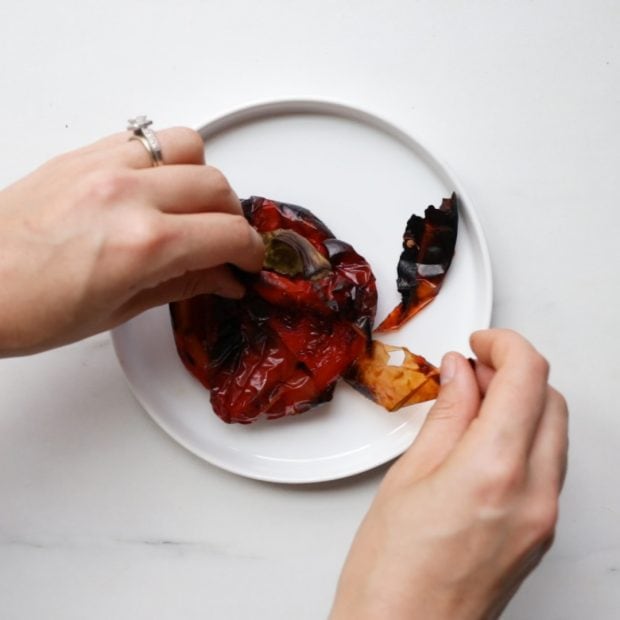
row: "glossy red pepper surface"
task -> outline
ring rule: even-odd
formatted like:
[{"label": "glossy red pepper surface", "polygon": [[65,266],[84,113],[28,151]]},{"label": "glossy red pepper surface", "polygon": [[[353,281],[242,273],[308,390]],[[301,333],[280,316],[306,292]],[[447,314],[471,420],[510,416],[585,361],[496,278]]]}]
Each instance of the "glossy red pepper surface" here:
[{"label": "glossy red pepper surface", "polygon": [[370,266],[350,245],[338,240],[321,221],[304,208],[257,197],[242,201],[245,217],[261,233],[291,230],[306,238],[330,266],[309,278],[303,274],[290,276],[265,268],[257,276],[243,276],[248,294],[241,300],[228,300],[212,295],[200,296],[170,305],[177,350],[187,369],[210,390],[213,410],[225,422],[250,423],[262,415],[273,418],[300,413],[320,403],[330,400],[337,380],[370,345],[369,336],[375,316],[377,296],[374,278]]}]

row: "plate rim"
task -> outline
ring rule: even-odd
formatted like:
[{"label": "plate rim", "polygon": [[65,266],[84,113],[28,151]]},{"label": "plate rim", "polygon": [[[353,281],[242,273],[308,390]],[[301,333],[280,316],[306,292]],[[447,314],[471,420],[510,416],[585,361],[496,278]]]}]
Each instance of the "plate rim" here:
[{"label": "plate rim", "polygon": [[[481,328],[490,326],[493,304],[494,287],[489,249],[481,222],[470,198],[452,169],[442,160],[438,158],[418,139],[397,124],[376,113],[354,104],[319,98],[289,98],[260,100],[246,103],[214,116],[197,129],[204,143],[221,133],[241,123],[246,123],[274,117],[280,115],[303,114],[318,114],[338,117],[363,123],[390,135],[421,156],[441,178],[449,182],[467,207],[466,214],[467,220],[477,241],[478,251],[482,265],[485,299],[481,301]],[[398,446],[383,459],[369,466],[361,465],[352,468],[343,473],[310,477],[281,477],[250,471],[212,455],[206,455],[190,444],[158,416],[151,411],[146,401],[130,379],[120,348],[119,339],[124,324],[110,331],[115,353],[131,392],[149,418],[173,440],[202,461],[209,463],[225,471],[250,479],[279,484],[314,484],[349,478],[377,468],[401,455],[406,449]]]}]

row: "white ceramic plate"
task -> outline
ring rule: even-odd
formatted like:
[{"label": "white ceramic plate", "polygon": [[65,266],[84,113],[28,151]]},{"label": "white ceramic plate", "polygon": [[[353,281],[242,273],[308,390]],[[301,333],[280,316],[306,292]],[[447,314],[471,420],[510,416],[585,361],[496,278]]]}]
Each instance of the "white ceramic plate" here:
[{"label": "white ceramic plate", "polygon": [[[223,170],[240,196],[259,195],[306,206],[323,219],[337,236],[349,242],[370,261],[377,279],[379,294],[378,321],[398,302],[395,277],[404,226],[411,212],[422,214],[425,207],[456,191],[460,195],[462,208],[455,258],[438,297],[425,311],[397,332],[381,338],[387,342],[404,345],[437,364],[448,349],[468,352],[468,336],[473,330],[489,326],[492,297],[491,269],[485,240],[469,199],[455,178],[409,135],[376,116],[348,106],[320,101],[281,101],[248,106],[211,122],[202,128],[208,162]],[[133,392],[149,414],[175,440],[210,463],[243,476],[283,483],[308,483],[342,478],[373,468],[401,454],[417,434],[429,405],[418,405],[390,414],[345,385],[338,385],[333,401],[300,416],[245,425],[225,425],[211,410],[208,392],[186,371],[176,354],[167,306],[144,313],[113,332],[114,345]]]}]

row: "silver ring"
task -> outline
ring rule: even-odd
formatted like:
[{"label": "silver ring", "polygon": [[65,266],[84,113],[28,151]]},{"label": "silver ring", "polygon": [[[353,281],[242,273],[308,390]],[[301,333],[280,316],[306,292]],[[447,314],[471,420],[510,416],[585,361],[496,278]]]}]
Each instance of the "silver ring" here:
[{"label": "silver ring", "polygon": [[158,139],[155,133],[149,126],[153,123],[144,114],[128,120],[127,130],[133,131],[133,135],[129,139],[129,141],[136,140],[141,142],[151,157],[152,167],[164,165],[161,147]]}]

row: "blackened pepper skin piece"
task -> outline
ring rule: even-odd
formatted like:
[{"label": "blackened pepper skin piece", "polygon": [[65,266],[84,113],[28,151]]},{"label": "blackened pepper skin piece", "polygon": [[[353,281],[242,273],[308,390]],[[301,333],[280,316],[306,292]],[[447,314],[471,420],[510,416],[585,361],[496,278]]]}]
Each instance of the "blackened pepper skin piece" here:
[{"label": "blackened pepper skin piece", "polygon": [[397,285],[402,301],[383,321],[376,329],[376,332],[395,330],[419,312],[435,298],[441,287],[454,255],[458,229],[458,197],[454,192],[450,198],[444,198],[440,207],[429,206],[425,211],[424,219],[414,214],[408,220],[403,238],[403,248],[397,268]]}]

